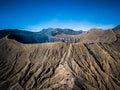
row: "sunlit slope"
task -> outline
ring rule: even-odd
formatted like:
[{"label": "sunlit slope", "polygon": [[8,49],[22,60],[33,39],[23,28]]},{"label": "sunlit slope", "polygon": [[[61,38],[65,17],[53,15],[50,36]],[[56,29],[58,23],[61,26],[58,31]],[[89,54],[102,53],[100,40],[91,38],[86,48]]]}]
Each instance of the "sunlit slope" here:
[{"label": "sunlit slope", "polygon": [[[93,40],[91,35],[91,39],[86,36],[86,39],[92,42],[89,42],[70,43],[58,42],[53,43],[37,44],[23,44],[17,41],[10,39],[6,37],[0,40],[0,90],[120,90],[120,45],[120,29],[118,28],[114,30],[113,31],[102,31],[103,35],[99,40],[99,43],[97,40]],[[108,33],[111,32],[114,34],[106,34],[106,32]],[[93,33],[92,31],[89,32]]]}]

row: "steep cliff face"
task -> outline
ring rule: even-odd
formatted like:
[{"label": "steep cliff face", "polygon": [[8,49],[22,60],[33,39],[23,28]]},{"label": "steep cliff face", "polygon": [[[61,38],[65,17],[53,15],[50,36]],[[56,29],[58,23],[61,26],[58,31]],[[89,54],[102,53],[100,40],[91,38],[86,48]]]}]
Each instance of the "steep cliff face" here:
[{"label": "steep cliff face", "polygon": [[[99,40],[97,39],[92,38],[93,36],[86,35],[84,40],[87,40],[84,42],[74,43],[54,42],[56,43],[34,44],[23,44],[17,41],[10,39],[7,37],[0,39],[0,90],[120,90],[120,36],[120,29],[114,29],[116,30],[102,31],[101,31],[103,36],[99,36]],[[90,33],[95,33],[95,31],[90,31]],[[86,41],[89,40],[89,42]]]}]

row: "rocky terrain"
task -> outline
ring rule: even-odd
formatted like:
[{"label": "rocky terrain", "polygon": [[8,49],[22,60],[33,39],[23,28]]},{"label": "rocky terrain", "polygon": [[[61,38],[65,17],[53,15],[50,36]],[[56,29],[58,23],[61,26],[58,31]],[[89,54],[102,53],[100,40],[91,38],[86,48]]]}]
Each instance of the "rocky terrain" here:
[{"label": "rocky terrain", "polygon": [[[106,31],[95,29],[91,30],[87,32],[85,32],[79,35],[69,35],[59,34],[55,35],[54,38],[59,39],[66,38],[61,42],[42,43],[40,44],[29,44],[18,42],[15,38],[11,38],[11,36],[7,36],[0,39],[0,90],[120,90],[120,28],[119,26],[109,30],[104,30]],[[75,40],[74,42],[72,41]]]}]

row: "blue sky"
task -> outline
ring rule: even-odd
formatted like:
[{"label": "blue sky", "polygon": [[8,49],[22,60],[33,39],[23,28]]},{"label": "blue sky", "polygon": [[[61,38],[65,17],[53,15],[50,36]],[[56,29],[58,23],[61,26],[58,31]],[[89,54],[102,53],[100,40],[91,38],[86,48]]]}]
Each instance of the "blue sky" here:
[{"label": "blue sky", "polygon": [[14,28],[21,29],[35,31],[39,31],[44,28],[50,28],[48,27],[59,28],[69,28],[77,30],[87,30],[91,28],[101,28],[105,29],[107,28],[111,28],[119,24],[120,24],[120,0],[0,0],[0,29],[5,29],[9,28],[16,29]]}]

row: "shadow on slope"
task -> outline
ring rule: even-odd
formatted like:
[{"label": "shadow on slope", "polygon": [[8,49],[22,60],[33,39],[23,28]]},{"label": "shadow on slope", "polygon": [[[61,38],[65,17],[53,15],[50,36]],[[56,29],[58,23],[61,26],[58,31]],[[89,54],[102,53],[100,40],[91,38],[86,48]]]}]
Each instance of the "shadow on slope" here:
[{"label": "shadow on slope", "polygon": [[39,43],[43,43],[47,41],[48,39],[48,37],[44,35],[40,35],[38,39],[36,35],[36,38],[35,38],[31,35],[20,35],[14,34],[10,34],[9,36],[8,34],[8,39],[12,39],[22,43],[29,44]]}]

